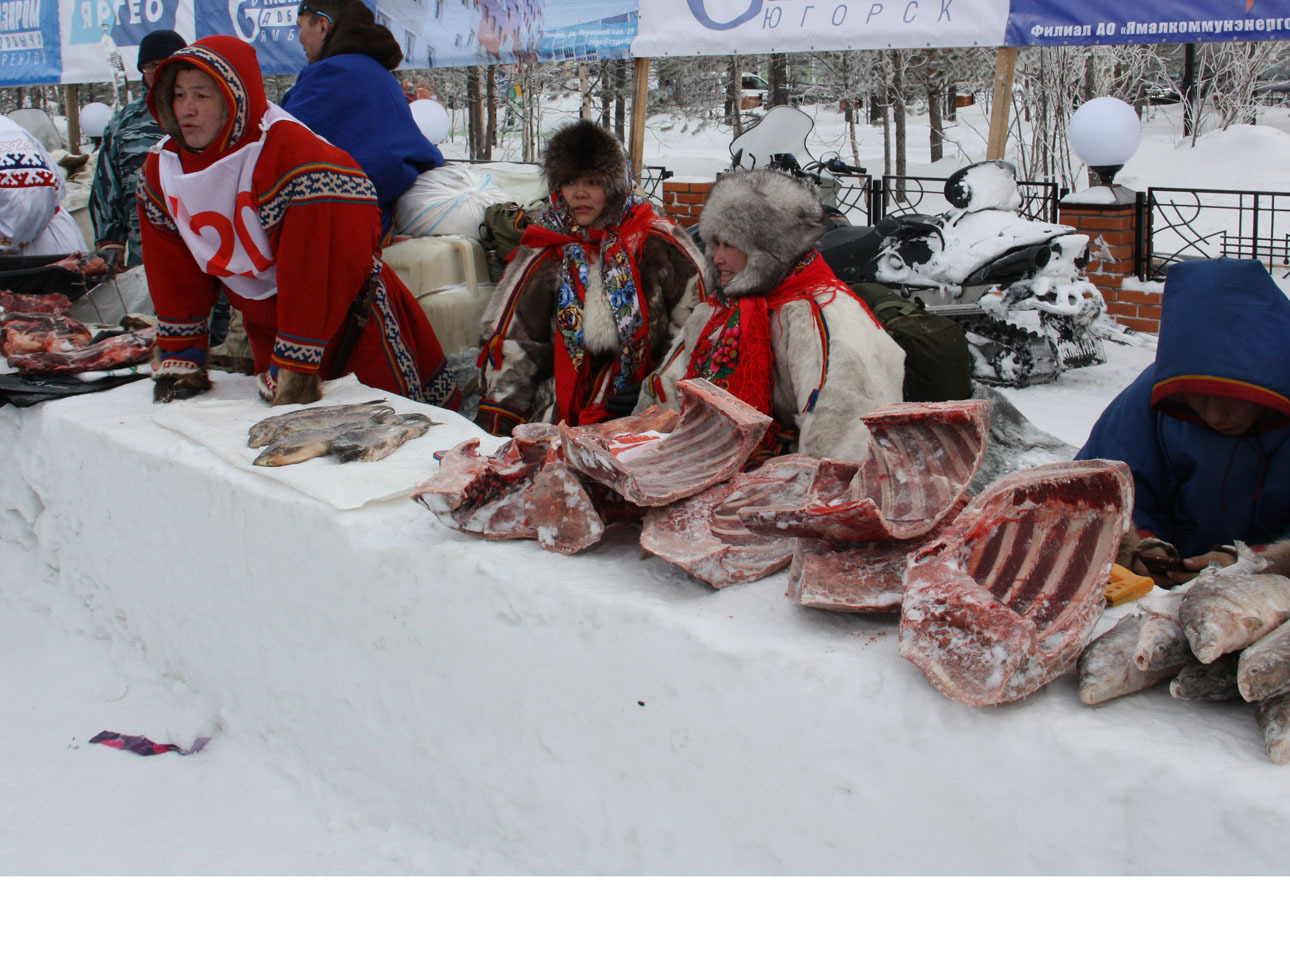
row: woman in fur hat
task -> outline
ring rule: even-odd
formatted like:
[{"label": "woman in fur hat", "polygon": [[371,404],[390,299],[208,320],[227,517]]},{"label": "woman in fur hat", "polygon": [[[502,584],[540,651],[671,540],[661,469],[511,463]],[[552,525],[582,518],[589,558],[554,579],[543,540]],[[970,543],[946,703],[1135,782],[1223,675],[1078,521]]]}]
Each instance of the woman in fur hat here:
[{"label": "woman in fur hat", "polygon": [[282,100],[282,107],[305,125],[354,157],[375,186],[382,215],[382,232],[390,232],[396,200],[410,187],[419,174],[443,164],[442,153],[420,132],[399,82],[391,72],[403,61],[403,51],[387,27],[376,23],[371,9],[361,0],[307,0],[298,7],[298,37],[309,63]]},{"label": "woman in fur hat", "polygon": [[481,354],[483,393],[476,422],[493,434],[507,434],[514,425],[533,420],[585,424],[632,413],[642,380],[661,360],[678,329],[702,297],[701,256],[687,234],[655,212],[644,198],[632,193],[626,156],[610,132],[586,120],[564,126],[549,140],[542,164],[551,192],[548,206],[527,229],[483,316],[483,333],[491,334]]},{"label": "woman in fur hat", "polygon": [[826,215],[811,189],[789,176],[765,170],[725,176],[716,183],[700,216],[699,228],[713,290],[687,321],[661,368],[647,381],[637,410],[652,404],[678,409],[676,382],[693,377],[706,378],[776,420],[755,459],[794,450],[814,456],[859,461],[867,455],[869,435],[859,416],[902,399],[904,352],[814,250],[826,226]]}]

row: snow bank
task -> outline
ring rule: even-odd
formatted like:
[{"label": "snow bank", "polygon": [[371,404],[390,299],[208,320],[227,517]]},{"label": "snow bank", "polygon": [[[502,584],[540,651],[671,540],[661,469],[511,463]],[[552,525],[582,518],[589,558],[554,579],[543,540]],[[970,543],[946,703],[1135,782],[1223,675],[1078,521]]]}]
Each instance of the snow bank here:
[{"label": "snow bank", "polygon": [[[493,544],[454,532],[406,498],[340,511],[232,464],[156,422],[147,381],[94,395],[0,413],[0,437],[10,458],[0,473],[0,531],[8,577],[25,576],[60,643],[80,646],[51,670],[104,679],[87,710],[61,706],[61,723],[25,748],[25,765],[56,764],[61,777],[19,803],[22,812],[47,815],[36,844],[52,854],[44,867],[13,848],[28,872],[274,872],[593,873],[1261,873],[1282,871],[1290,843],[1285,771],[1268,762],[1252,712],[1244,706],[1188,706],[1158,692],[1086,709],[1069,674],[1020,704],[980,711],[947,702],[895,650],[896,621],[801,610],[785,600],[785,574],[715,593],[640,550],[634,532],[618,526],[598,548],[566,559],[525,542]],[[105,728],[191,745],[193,734],[214,735],[201,755],[148,759],[66,742]],[[60,799],[71,793],[84,811],[112,777],[111,840],[77,838]],[[10,666],[45,663],[28,641],[5,644]],[[251,378],[218,375],[219,394],[250,398]]]}]

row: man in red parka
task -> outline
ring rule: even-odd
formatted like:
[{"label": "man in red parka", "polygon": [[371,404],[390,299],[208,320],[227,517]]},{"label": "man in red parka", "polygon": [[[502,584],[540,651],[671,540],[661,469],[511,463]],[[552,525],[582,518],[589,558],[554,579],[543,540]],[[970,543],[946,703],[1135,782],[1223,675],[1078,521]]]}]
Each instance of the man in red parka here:
[{"label": "man in red parka", "polygon": [[167,136],[147,159],[137,191],[146,271],[159,322],[154,401],[190,397],[206,390],[207,316],[222,289],[243,313],[263,397],[272,404],[309,403],[322,397],[322,380],[353,372],[363,384],[455,410],[461,395],[430,324],[410,292],[379,259],[381,225],[374,187],[351,156],[327,143],[266,98],[254,48],[233,37],[213,35],[181,50],[160,64],[147,103]]}]

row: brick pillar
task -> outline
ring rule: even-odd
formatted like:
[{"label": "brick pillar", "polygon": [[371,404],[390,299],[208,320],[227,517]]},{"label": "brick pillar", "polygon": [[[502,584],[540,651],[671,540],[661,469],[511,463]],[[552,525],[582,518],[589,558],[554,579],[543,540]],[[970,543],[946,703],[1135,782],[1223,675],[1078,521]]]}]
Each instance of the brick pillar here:
[{"label": "brick pillar", "polygon": [[697,223],[700,214],[713,185],[713,181],[689,182],[666,181],[663,185],[664,213],[681,227],[688,227]]},{"label": "brick pillar", "polygon": [[1162,284],[1138,281],[1135,275],[1134,252],[1136,232],[1136,207],[1131,203],[1064,202],[1060,203],[1060,222],[1089,237],[1089,263],[1085,274],[1099,289],[1107,303],[1107,312],[1121,324],[1135,330],[1157,333],[1159,327]]}]

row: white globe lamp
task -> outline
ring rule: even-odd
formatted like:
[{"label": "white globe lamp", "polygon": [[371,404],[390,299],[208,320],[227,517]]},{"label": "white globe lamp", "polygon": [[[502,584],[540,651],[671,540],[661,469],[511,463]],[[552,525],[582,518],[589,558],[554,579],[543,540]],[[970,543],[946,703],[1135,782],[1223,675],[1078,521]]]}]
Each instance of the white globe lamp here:
[{"label": "white globe lamp", "polygon": [[1088,101],[1077,109],[1069,122],[1068,139],[1073,152],[1109,187],[1119,171],[1138,149],[1141,139],[1141,123],[1134,108],[1120,99],[1109,97],[1100,97]]},{"label": "white globe lamp", "polygon": [[113,112],[108,105],[100,102],[91,102],[80,108],[79,117],[80,130],[84,136],[101,140]]},{"label": "white globe lamp", "polygon": [[436,145],[444,139],[448,134],[450,126],[450,120],[447,110],[437,101],[429,99],[421,99],[411,103],[410,107],[414,120],[418,127],[431,143]]}]

